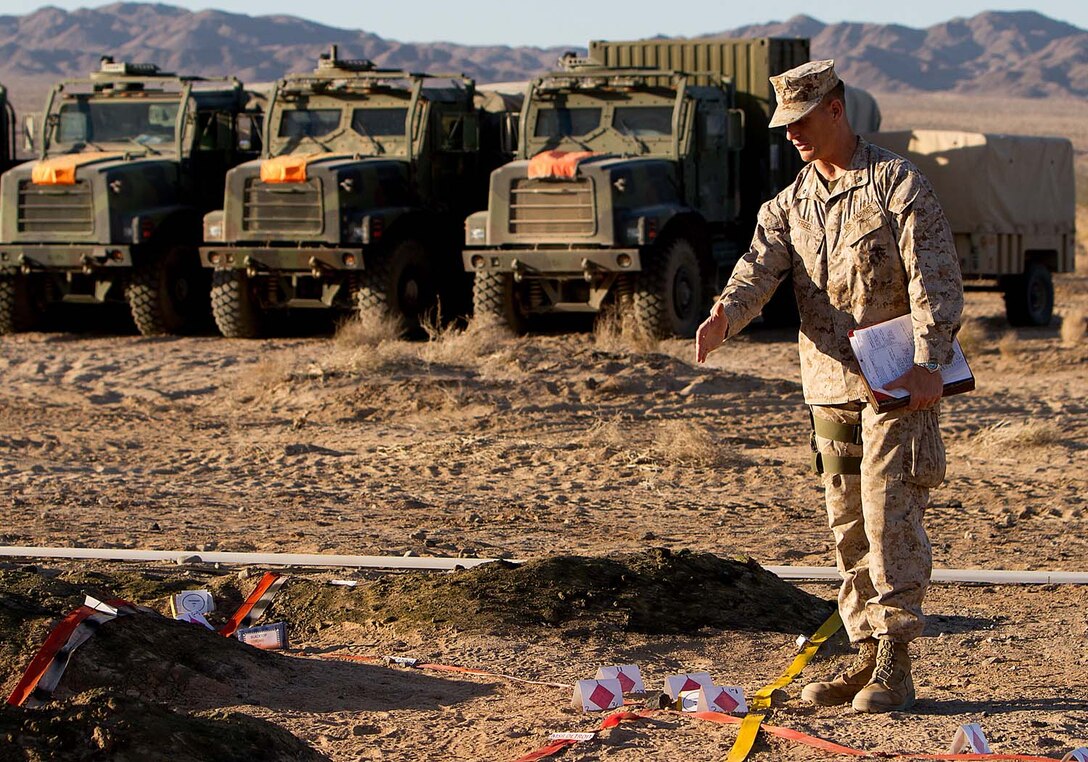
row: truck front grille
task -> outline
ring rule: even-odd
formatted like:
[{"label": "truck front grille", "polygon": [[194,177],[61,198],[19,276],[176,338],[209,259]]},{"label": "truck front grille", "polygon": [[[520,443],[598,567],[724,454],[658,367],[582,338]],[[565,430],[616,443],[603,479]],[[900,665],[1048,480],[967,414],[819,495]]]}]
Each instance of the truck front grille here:
[{"label": "truck front grille", "polygon": [[593,236],[597,231],[595,201],[592,183],[589,178],[557,181],[537,179],[519,178],[514,180],[511,187],[509,233],[528,237]]},{"label": "truck front grille", "polygon": [[90,184],[85,180],[77,180],[74,185],[38,185],[28,180],[21,180],[18,185],[17,214],[16,220],[18,233],[36,233],[86,235],[94,232],[94,213]]},{"label": "truck front grille", "polygon": [[320,179],[313,178],[301,183],[265,183],[256,177],[247,179],[245,184],[242,229],[246,233],[265,235],[317,235],[323,232],[323,205]]}]

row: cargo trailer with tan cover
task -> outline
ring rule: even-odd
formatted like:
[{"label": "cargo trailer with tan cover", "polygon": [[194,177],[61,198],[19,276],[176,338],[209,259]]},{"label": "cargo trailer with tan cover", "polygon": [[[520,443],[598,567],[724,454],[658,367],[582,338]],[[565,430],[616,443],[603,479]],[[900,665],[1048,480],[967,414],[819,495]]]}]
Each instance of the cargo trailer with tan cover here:
[{"label": "cargo trailer with tan cover", "polygon": [[1063,138],[985,134],[959,131],[910,130],[872,133],[865,137],[913,162],[931,182],[951,225],[966,288],[1003,291],[1009,323],[1018,326],[1038,326],[1050,323],[1054,304],[1053,274],[1075,271],[1075,182],[1072,144]]}]

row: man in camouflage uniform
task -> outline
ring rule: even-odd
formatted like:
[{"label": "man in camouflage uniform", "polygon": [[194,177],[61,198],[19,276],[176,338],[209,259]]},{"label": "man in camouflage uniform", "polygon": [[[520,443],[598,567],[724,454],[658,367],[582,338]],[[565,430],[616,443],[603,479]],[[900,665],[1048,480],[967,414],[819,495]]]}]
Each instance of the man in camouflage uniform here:
[{"label": "man in camouflage uniform", "polygon": [[[843,579],[838,607],[851,642],[858,646],[857,660],[835,679],[806,685],[801,698],[823,705],[851,703],[856,711],[877,712],[910,708],[915,697],[907,645],[923,631],[922,603],[931,572],[931,549],[922,523],[929,491],[944,479],[945,455],[938,424],[938,405],[943,387],[940,367],[952,361],[952,342],[962,311],[962,283],[950,228],[929,183],[911,163],[858,137],[847,121],[843,86],[830,61],[816,61],[772,78],[779,104],[769,126],[786,126],[787,136],[807,163],[794,182],[761,208],[752,243],[696,337],[697,362],[755,318],[782,280],[791,274],[801,320],[799,342],[803,389],[813,414],[815,464],[823,479],[830,527],[835,538],[837,564]],[[867,405],[862,379],[848,340],[850,330],[908,314],[912,315],[916,365],[890,386],[910,392],[908,408],[880,415]]]}]

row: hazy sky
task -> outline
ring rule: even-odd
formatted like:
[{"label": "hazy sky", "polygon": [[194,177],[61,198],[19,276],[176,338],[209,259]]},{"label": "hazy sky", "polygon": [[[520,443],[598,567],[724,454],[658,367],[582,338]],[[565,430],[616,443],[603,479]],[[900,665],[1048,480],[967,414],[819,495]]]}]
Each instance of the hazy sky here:
[{"label": "hazy sky", "polygon": [[[588,2],[516,0],[329,0],[309,4],[291,0],[264,0],[255,3],[238,0],[176,0],[170,3],[195,10],[213,8],[252,15],[281,14],[296,15],[336,27],[365,30],[399,41],[448,41],[466,44],[555,45],[584,44],[590,39],[629,39],[663,34],[673,36],[711,33],[742,25],[785,19],[802,12],[829,23],[841,21],[864,21],[922,27],[954,18],[971,16],[985,10],[1024,10],[1029,4],[1023,0],[915,0],[892,4],[851,0],[731,2],[720,0],[605,0]],[[1031,9],[1082,28],[1088,28],[1088,4],[1082,0],[1033,0]],[[67,9],[104,4],[62,0],[46,3],[35,0],[3,0],[0,11],[6,14],[24,14],[49,4]]]}]

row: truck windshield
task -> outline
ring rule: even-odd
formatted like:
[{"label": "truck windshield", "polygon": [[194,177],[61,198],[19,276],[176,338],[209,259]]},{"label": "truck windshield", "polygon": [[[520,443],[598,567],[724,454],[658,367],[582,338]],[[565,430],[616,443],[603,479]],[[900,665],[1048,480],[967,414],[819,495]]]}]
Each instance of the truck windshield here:
[{"label": "truck windshield", "polygon": [[597,128],[600,124],[602,109],[598,107],[577,107],[573,108],[559,107],[557,108],[543,108],[538,111],[534,131],[534,137],[579,137],[587,134]]},{"label": "truck windshield", "polygon": [[385,108],[357,108],[353,110],[351,127],[354,131],[367,137],[376,136],[400,136],[406,133],[407,108],[387,107]]},{"label": "truck windshield", "polygon": [[672,134],[672,126],[673,108],[669,106],[627,106],[614,108],[612,126],[623,133],[640,137],[655,137],[668,136]]},{"label": "truck windshield", "polygon": [[320,137],[327,135],[332,132],[339,126],[342,113],[339,108],[332,109],[295,109],[283,111],[277,137],[286,138]]},{"label": "truck windshield", "polygon": [[148,145],[174,142],[179,103],[175,102],[88,101],[82,100],[61,105],[58,115],[56,143],[101,143],[134,141]]}]

